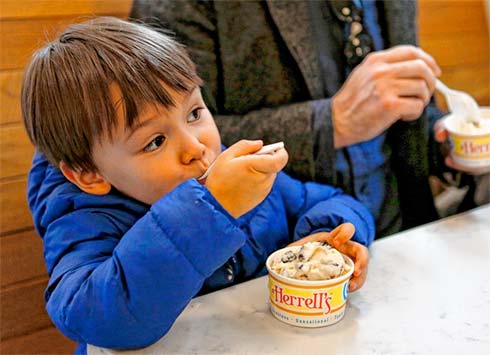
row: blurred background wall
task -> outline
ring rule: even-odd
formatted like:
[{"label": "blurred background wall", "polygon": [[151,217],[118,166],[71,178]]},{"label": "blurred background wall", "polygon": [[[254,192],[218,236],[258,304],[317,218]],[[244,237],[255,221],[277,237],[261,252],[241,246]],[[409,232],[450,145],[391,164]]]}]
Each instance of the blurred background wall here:
[{"label": "blurred background wall", "polygon": [[42,242],[34,231],[26,200],[26,175],[30,165],[33,149],[25,133],[21,122],[20,101],[20,91],[23,69],[29,60],[31,53],[70,23],[83,20],[92,15],[109,15],[127,18],[132,0],[0,0],[0,210],[0,354],[64,354],[73,352],[75,344],[66,338],[54,328],[44,309],[44,292],[47,282],[47,275],[43,259]]},{"label": "blurred background wall", "polygon": [[470,93],[481,105],[490,105],[490,81],[489,70],[490,66],[489,57],[490,48],[487,21],[488,10],[485,6],[485,0],[419,0],[419,35],[421,47],[434,56],[442,69],[441,80],[450,87]]},{"label": "blurred background wall", "polygon": [[[73,352],[74,343],[67,339],[54,328],[45,312],[43,295],[47,280],[41,241],[34,231],[26,200],[26,179],[33,151],[22,126],[19,99],[22,74],[32,52],[69,23],[82,20],[92,15],[109,15],[127,18],[132,0],[0,0],[0,354],[61,354]],[[489,52],[489,39],[486,18],[485,0],[419,0],[420,45],[437,59],[443,71],[441,79],[449,86],[466,91],[475,97],[480,105],[490,105]]]}]

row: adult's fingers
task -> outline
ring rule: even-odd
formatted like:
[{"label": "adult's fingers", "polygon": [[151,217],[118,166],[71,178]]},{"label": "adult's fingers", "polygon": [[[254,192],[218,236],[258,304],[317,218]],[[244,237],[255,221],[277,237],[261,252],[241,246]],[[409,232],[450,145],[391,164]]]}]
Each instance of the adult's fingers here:
[{"label": "adult's fingers", "polygon": [[423,79],[400,79],[396,81],[396,91],[399,97],[415,97],[421,99],[426,106],[430,102],[431,94],[430,90],[426,83]]},{"label": "adult's fingers", "polygon": [[447,131],[446,131],[444,123],[444,119],[440,119],[434,123],[434,137],[437,142],[442,143],[446,141],[447,141],[448,137]]},{"label": "adult's fingers", "polygon": [[399,45],[386,50],[374,53],[379,53],[383,60],[387,62],[397,62],[415,59],[420,59],[424,61],[431,69],[436,76],[438,76],[441,74],[441,70],[434,58],[430,55],[418,47],[413,46],[409,45]]},{"label": "adult's fingers", "polygon": [[435,130],[434,133],[434,137],[436,142],[441,143],[445,142],[448,138],[448,135],[446,130],[444,129],[440,129],[442,130]]},{"label": "adult's fingers", "polygon": [[435,88],[436,77],[429,66],[423,60],[419,59],[415,59],[413,60],[402,61],[391,64],[390,70],[392,70],[395,74],[397,78],[414,79],[420,79],[424,81],[427,88],[430,92],[431,95],[434,92]]},{"label": "adult's fingers", "polygon": [[399,97],[394,104],[396,108],[398,117],[405,121],[410,121],[418,119],[421,115],[424,109],[425,105],[424,101],[417,97]]},{"label": "adult's fingers", "polygon": [[452,156],[447,156],[445,159],[445,164],[449,167],[459,171],[464,172],[471,175],[481,175],[490,173],[490,167],[475,167],[471,168],[464,166],[461,165],[455,162],[451,157]]}]

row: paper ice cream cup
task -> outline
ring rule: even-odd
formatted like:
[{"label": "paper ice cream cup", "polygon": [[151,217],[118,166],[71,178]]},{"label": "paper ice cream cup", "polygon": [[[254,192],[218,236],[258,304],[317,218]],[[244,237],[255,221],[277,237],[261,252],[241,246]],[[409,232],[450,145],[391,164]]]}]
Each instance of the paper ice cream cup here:
[{"label": "paper ice cream cup", "polygon": [[266,264],[269,274],[269,280],[268,284],[269,292],[270,309],[274,317],[281,321],[294,326],[311,328],[328,326],[337,323],[343,318],[345,311],[348,292],[349,281],[354,269],[354,265],[351,259],[344,255],[343,256],[347,264],[350,266],[349,271],[336,278],[327,280],[298,280],[283,276],[275,272],[271,267],[272,261],[277,255],[289,250],[296,252],[300,249],[300,246],[295,246],[282,249],[275,252],[268,257]]},{"label": "paper ice cream cup", "polygon": [[450,145],[450,152],[451,156],[456,163],[469,168],[490,167],[490,107],[480,107],[481,122],[478,128],[471,123],[465,122],[465,118],[452,113],[444,117],[444,124],[447,131]]}]

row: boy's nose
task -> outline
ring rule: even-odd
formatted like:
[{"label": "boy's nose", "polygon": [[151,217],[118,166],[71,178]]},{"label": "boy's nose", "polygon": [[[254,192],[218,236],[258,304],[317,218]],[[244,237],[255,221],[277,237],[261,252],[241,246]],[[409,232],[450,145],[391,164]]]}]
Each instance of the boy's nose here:
[{"label": "boy's nose", "polygon": [[201,159],[205,152],[206,147],[197,137],[191,134],[186,134],[181,137],[181,160],[183,164],[189,164],[195,160]]}]

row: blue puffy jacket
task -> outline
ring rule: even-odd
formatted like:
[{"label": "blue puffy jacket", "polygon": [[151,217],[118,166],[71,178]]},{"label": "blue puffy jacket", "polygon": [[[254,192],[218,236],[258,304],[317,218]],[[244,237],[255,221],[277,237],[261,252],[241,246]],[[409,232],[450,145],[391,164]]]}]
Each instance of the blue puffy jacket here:
[{"label": "blue puffy jacket", "polygon": [[353,239],[368,246],[374,238],[374,223],[371,215],[360,203],[335,188],[314,183],[302,183],[280,172],[268,197],[253,210],[237,219],[229,215],[205,188],[193,179],[180,185],[151,206],[145,205],[115,191],[103,196],[87,195],[65,179],[58,169],[49,164],[43,156],[36,152],[28,183],[28,198],[37,231],[44,241],[45,260],[50,278],[45,296],[49,315],[58,328],[68,337],[80,342],[82,352],[86,343],[109,348],[136,348],[150,345],[162,337],[194,296],[265,274],[264,262],[270,253],[297,239],[317,231],[327,231],[346,221],[355,224],[356,233]]}]

